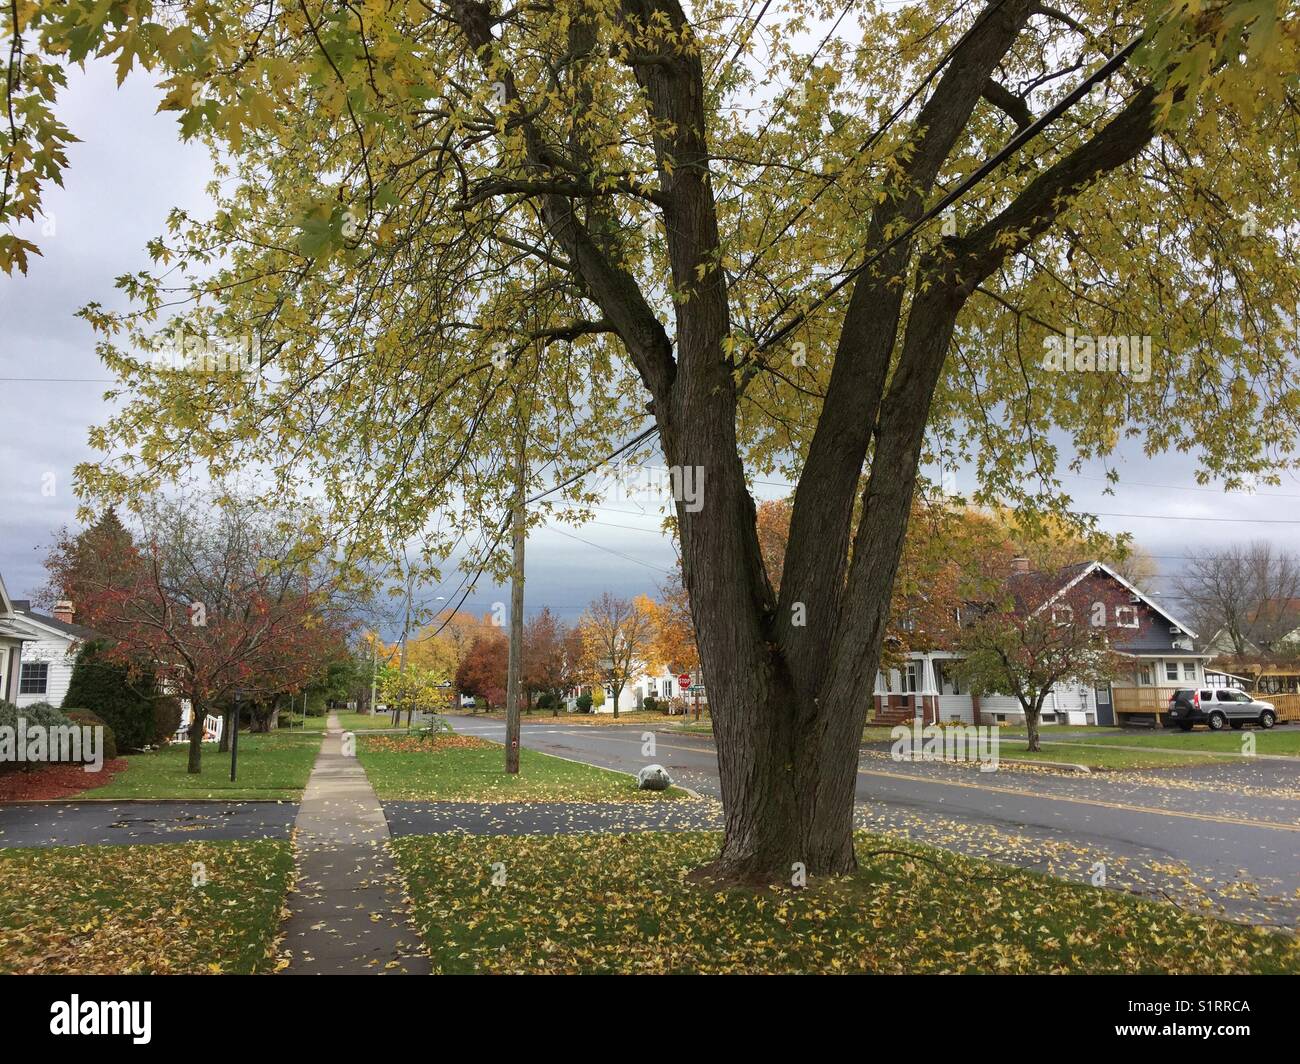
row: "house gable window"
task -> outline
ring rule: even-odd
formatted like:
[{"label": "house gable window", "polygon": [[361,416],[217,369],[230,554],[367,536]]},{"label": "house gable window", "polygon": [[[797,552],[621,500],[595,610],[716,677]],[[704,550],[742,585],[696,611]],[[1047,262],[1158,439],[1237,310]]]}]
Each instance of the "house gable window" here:
[{"label": "house gable window", "polygon": [[48,687],[48,676],[49,664],[44,662],[36,663],[27,662],[21,665],[19,685],[19,694],[30,694],[43,695],[47,693]]},{"label": "house gable window", "polygon": [[1125,628],[1139,628],[1138,613],[1136,607],[1132,606],[1120,606],[1115,608],[1115,622],[1118,627]]},{"label": "house gable window", "polygon": [[1054,606],[1051,614],[1053,623],[1062,626],[1070,624],[1073,619],[1073,609],[1067,604],[1063,605]]}]

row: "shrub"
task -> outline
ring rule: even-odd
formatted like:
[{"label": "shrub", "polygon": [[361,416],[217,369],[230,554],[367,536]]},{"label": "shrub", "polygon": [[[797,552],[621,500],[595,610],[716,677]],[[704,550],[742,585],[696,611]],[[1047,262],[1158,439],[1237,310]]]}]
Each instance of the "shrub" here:
[{"label": "shrub", "polygon": [[118,755],[117,741],[112,727],[96,714],[88,710],[73,709],[64,711],[69,719],[76,725],[94,727],[99,726],[103,727],[102,755],[105,761],[115,759]]},{"label": "shrub", "polygon": [[590,713],[592,709],[593,699],[591,695],[587,694],[582,694],[576,700],[576,710],[581,713]]},{"label": "shrub", "polygon": [[656,711],[659,707],[657,700],[651,696],[643,699],[643,708],[648,711]]},{"label": "shrub", "polygon": [[[6,727],[17,730],[20,720],[24,722],[24,728],[36,727],[45,728],[68,726],[73,723],[68,716],[48,703],[41,702],[19,707],[15,704],[0,700],[0,727]],[[9,771],[34,767],[34,762],[0,761],[0,771]]]},{"label": "shrub", "polygon": [[63,712],[46,702],[34,703],[20,708],[12,703],[0,700],[0,726],[17,727],[20,717],[29,725],[49,727],[69,724],[69,719]]},{"label": "shrub", "polygon": [[555,696],[549,693],[543,693],[538,698],[536,703],[537,709],[550,709],[554,707],[556,702]]},{"label": "shrub", "polygon": [[78,654],[69,687],[62,704],[69,709],[86,710],[95,714],[112,730],[124,749],[139,750],[154,740],[154,685],[151,677],[131,677],[128,666],[104,660],[100,655],[104,644],[98,640],[86,644]]},{"label": "shrub", "polygon": [[171,739],[180,725],[183,713],[180,700],[170,696],[163,696],[153,700],[152,712],[153,716],[153,728],[150,745],[163,745]]}]

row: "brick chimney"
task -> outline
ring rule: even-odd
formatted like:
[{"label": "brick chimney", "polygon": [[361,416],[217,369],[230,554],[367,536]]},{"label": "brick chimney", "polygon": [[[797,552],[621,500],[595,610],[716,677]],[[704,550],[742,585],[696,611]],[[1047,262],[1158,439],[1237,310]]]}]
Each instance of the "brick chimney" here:
[{"label": "brick chimney", "polygon": [[1011,571],[1015,574],[1027,574],[1030,570],[1030,561],[1028,557],[1022,556],[1016,556],[1011,561]]},{"label": "brick chimney", "polygon": [[62,600],[55,603],[52,612],[53,617],[60,622],[67,624],[72,624],[75,611],[72,601]]}]

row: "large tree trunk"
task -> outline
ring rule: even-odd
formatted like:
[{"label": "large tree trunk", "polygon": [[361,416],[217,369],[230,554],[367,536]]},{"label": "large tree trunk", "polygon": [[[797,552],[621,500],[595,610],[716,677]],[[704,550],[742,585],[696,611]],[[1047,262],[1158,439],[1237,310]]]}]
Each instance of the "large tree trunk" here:
[{"label": "large tree trunk", "polygon": [[[799,864],[810,874],[829,875],[852,872],[856,867],[852,828],[858,745],[856,738],[841,742],[841,733],[851,729],[861,734],[862,707],[821,705],[810,723],[780,662],[757,646],[746,662],[706,664],[713,728],[717,745],[725,819],[723,848],[715,862],[699,872],[700,877],[755,884],[789,881]],[[837,720],[849,722],[847,728],[835,726]]]}]

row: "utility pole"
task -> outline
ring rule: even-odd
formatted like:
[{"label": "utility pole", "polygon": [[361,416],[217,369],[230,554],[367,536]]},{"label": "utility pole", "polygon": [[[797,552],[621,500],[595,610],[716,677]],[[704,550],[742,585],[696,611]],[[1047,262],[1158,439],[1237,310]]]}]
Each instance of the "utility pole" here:
[{"label": "utility pole", "polygon": [[[408,634],[410,629],[413,588],[413,576],[408,570],[406,589],[405,609],[401,643],[399,666],[399,687],[405,700],[407,696],[407,690],[405,686],[405,676],[407,661],[407,652]],[[401,712],[401,706],[400,702],[393,707],[393,723],[395,727],[400,724]],[[408,714],[408,728],[410,723]]]},{"label": "utility pole", "polygon": [[369,712],[372,716],[376,711],[377,689],[377,647],[378,643],[377,632],[371,632],[372,652],[372,673],[371,696],[369,707]]},{"label": "utility pole", "polygon": [[521,410],[516,410],[515,456],[516,494],[512,517],[513,560],[512,571],[511,608],[507,688],[505,771],[509,774],[517,774],[519,769],[520,705],[522,694],[525,526],[526,471],[525,466],[526,431]]}]

